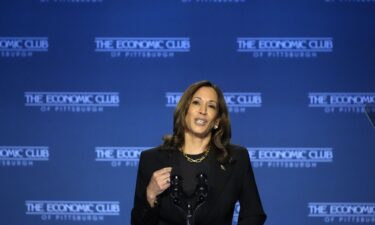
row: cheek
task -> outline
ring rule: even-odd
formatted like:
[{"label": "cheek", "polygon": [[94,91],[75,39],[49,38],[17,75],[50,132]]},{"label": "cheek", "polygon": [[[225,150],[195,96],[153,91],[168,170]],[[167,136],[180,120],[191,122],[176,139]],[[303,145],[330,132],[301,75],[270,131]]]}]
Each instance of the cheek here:
[{"label": "cheek", "polygon": [[192,117],[191,117],[189,113],[185,116],[185,124],[188,126],[190,126]]},{"label": "cheek", "polygon": [[211,117],[212,122],[213,121],[217,119],[218,118],[218,114],[217,111],[213,110],[211,114],[210,113]]}]

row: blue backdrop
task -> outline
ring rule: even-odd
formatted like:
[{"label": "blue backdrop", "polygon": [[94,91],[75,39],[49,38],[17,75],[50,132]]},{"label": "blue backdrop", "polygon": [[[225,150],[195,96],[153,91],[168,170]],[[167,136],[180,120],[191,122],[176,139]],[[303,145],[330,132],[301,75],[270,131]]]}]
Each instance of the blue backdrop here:
[{"label": "blue backdrop", "polygon": [[[139,155],[142,150],[159,145],[163,134],[171,133],[173,110],[182,92],[193,82],[208,78],[223,89],[229,107],[233,132],[232,142],[248,148],[262,201],[268,217],[266,225],[375,224],[375,163],[375,131],[364,112],[364,106],[368,104],[370,113],[375,113],[375,91],[375,0],[369,0],[163,0],[1,0],[0,5],[0,179],[0,224],[9,225],[98,224],[129,225]],[[238,206],[234,214],[234,225],[238,214]]]}]

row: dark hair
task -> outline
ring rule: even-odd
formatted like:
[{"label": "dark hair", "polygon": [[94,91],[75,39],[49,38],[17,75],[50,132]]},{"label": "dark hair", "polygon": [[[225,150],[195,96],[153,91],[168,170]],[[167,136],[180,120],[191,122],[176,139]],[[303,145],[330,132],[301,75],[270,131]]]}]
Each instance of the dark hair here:
[{"label": "dark hair", "polygon": [[228,149],[230,143],[231,135],[231,129],[228,111],[224,97],[222,91],[215,85],[209,81],[205,80],[206,81],[200,81],[189,86],[186,90],[181,97],[177,106],[174,113],[173,126],[173,135],[165,135],[163,138],[164,142],[163,146],[179,149],[184,145],[184,133],[187,126],[185,119],[187,113],[193,96],[201,87],[210,87],[214,89],[218,97],[218,111],[217,118],[219,118],[219,125],[217,129],[211,129],[212,137],[209,144],[211,149],[213,149],[216,151],[217,159],[219,162],[224,164],[230,161],[230,155]]}]

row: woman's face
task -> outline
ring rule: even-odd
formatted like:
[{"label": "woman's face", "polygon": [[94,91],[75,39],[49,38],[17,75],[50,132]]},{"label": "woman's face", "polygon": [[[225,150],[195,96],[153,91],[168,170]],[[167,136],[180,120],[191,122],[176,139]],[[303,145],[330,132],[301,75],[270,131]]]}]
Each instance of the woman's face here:
[{"label": "woman's face", "polygon": [[200,87],[195,93],[192,98],[186,115],[185,120],[187,126],[185,132],[191,133],[195,136],[203,138],[210,134],[213,127],[218,124],[217,113],[218,115],[218,97],[216,92],[213,88],[209,87]]}]

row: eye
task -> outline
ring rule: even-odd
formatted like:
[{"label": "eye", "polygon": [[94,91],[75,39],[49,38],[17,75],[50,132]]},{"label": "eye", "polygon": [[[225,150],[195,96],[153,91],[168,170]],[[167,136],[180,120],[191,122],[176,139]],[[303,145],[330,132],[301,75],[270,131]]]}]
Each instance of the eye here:
[{"label": "eye", "polygon": [[217,108],[215,104],[210,104],[209,107],[216,110],[216,108]]},{"label": "eye", "polygon": [[201,103],[197,100],[194,100],[190,103],[194,105],[199,105]]}]

